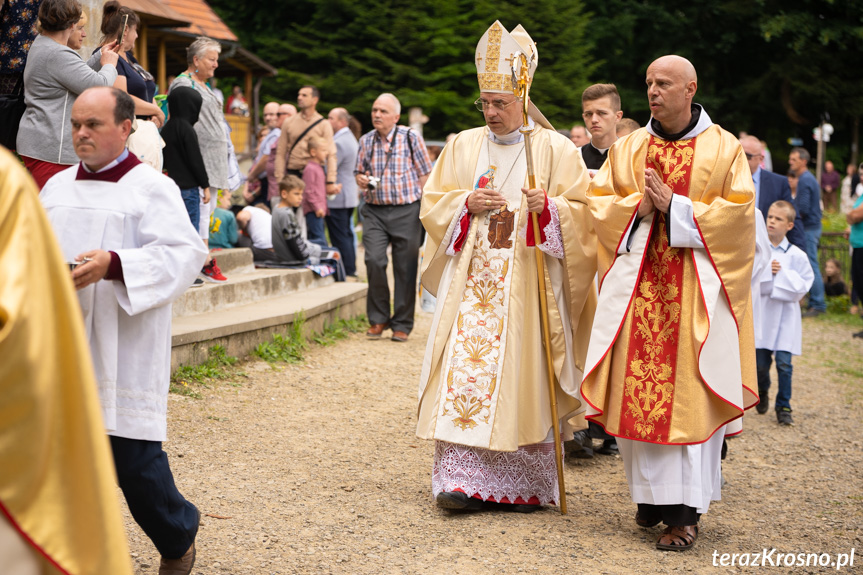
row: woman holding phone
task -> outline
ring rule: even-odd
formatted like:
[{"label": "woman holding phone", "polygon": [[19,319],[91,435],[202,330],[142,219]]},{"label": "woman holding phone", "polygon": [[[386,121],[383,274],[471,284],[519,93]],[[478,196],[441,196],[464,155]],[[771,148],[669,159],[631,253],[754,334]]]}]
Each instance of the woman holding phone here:
[{"label": "woman holding phone", "polygon": [[[165,120],[165,115],[159,106],[154,103],[154,97],[157,89],[154,77],[140,65],[132,53],[138,34],[140,19],[134,11],[121,5],[117,0],[110,0],[104,4],[101,29],[103,46],[116,41],[120,46],[119,54],[120,58],[117,66],[118,76],[113,87],[127,92],[135,103],[136,123],[134,132],[128,140],[128,148],[144,162],[161,171],[162,165],[161,149],[162,141],[158,132]],[[88,64],[94,65],[95,52]]]},{"label": "woman holding phone", "polygon": [[93,59],[100,68],[98,72],[88,66],[74,50],[66,45],[82,15],[82,9],[78,0],[44,0],[39,7],[40,32],[29,51],[23,77],[26,109],[20,121],[16,144],[17,151],[41,190],[49,178],[79,161],[74,149],[70,125],[71,108],[79,93],[92,86],[111,86],[116,81],[118,57],[113,44],[107,44],[94,54]]}]

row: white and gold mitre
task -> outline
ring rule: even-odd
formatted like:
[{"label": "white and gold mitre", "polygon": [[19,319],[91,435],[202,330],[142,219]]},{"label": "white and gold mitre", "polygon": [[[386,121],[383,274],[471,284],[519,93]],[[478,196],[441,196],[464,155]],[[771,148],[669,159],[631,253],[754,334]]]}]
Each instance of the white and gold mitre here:
[{"label": "white and gold mitre", "polygon": [[[485,92],[513,94],[513,63],[518,54],[525,54],[528,64],[528,72],[531,83],[538,64],[538,54],[535,43],[525,29],[520,24],[508,33],[499,21],[495,21],[484,34],[477,45],[475,58],[480,91]],[[551,125],[531,101],[529,105],[529,115],[545,127],[552,129]]]},{"label": "white and gold mitre", "polygon": [[508,93],[513,93],[512,76],[512,64],[518,53],[524,53],[529,61],[529,73],[531,80],[537,66],[536,46],[522,26],[518,25],[510,34],[499,21],[495,21],[484,34],[477,45],[476,54],[476,60],[478,79],[480,90],[485,92]]}]

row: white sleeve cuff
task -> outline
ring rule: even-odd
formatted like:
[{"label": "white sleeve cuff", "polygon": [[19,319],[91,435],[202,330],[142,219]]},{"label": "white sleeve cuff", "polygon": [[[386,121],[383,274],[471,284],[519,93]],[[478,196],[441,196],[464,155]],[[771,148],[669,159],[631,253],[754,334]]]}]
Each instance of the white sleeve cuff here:
[{"label": "white sleeve cuff", "polygon": [[564,255],[563,242],[559,214],[556,204],[553,200],[549,199],[548,204],[550,215],[550,221],[543,229],[546,240],[538,246],[540,250],[549,255],[558,259],[563,259]]},{"label": "white sleeve cuff", "polygon": [[704,248],[704,244],[695,223],[694,216],[694,209],[691,201],[688,197],[680,195],[673,195],[672,200],[669,206],[668,218],[669,226],[669,246],[677,248]]},{"label": "white sleeve cuff", "polygon": [[449,226],[452,231],[448,242],[448,246],[445,253],[450,256],[454,256],[458,253],[455,250],[455,244],[461,233],[460,222],[467,212],[468,212],[467,201],[463,207],[463,208],[456,216],[454,221]]}]

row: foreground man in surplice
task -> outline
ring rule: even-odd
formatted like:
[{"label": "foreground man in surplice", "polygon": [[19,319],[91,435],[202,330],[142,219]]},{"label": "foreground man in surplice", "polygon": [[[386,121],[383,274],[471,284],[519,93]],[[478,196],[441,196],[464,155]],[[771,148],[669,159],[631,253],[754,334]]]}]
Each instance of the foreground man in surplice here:
[{"label": "foreground man in surplice", "polygon": [[134,104],[129,95],[112,87],[86,89],[78,98],[71,109],[71,133],[80,163],[52,177],[39,195],[67,261],[81,261],[72,273],[94,362],[105,426],[110,438],[118,480],[132,515],[162,555],[158,575],[189,575],[196,555],[194,543],[200,520],[198,509],[178,492],[162,443],[167,437],[167,406],[171,360],[171,305],[191,284],[204,262],[206,251],[187,215],[176,183],[140,161],[125,146],[134,120]]},{"label": "foreground man in surplice", "polygon": [[584,408],[577,394],[595,302],[594,285],[596,242],[584,196],[589,181],[587,171],[573,143],[555,132],[531,102],[532,148],[538,189],[526,190],[527,167],[522,133],[522,105],[513,94],[510,63],[516,51],[531,53],[532,40],[520,25],[509,33],[496,21],[478,43],[476,60],[481,94],[475,105],[482,110],[487,126],[462,132],[445,147],[425,186],[420,217],[430,239],[422,279],[423,286],[438,299],[421,375],[417,436],[436,440],[432,485],[437,504],[446,509],[476,509],[495,506],[526,513],[559,499],[548,384],[541,333],[536,257],[529,211],[538,212],[547,277],[543,289],[547,290],[559,421]]},{"label": "foreground man in surplice", "polygon": [[757,404],[750,281],[755,242],[753,183],[745,155],[737,139],[713,123],[702,106],[692,103],[698,84],[693,64],[679,56],[665,56],[653,62],[647,70],[647,86],[652,118],[648,125],[617,142],[610,150],[607,162],[593,180],[588,196],[599,242],[600,294],[581,392],[589,403],[586,416],[617,437],[633,501],[639,505],[635,523],[646,528],[663,522],[668,526],[657,543],[659,549],[681,550],[691,548],[698,534],[698,518],[721,493],[720,453],[724,435],[739,432],[743,411]]}]

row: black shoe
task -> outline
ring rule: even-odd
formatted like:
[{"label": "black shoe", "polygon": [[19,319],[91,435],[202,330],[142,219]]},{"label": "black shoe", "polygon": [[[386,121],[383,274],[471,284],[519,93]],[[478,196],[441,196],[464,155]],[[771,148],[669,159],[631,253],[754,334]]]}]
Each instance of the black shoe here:
[{"label": "black shoe", "polygon": [[780,425],[789,426],[794,425],[792,416],[791,415],[792,410],[789,408],[782,408],[776,410],[777,420]]},{"label": "black shoe", "polygon": [[462,492],[455,491],[451,492],[442,492],[437,495],[436,499],[436,503],[439,507],[450,510],[463,510],[467,511],[480,510],[484,504],[481,500],[468,496]]},{"label": "black shoe", "polygon": [[573,440],[565,442],[565,451],[569,457],[577,459],[590,459],[594,457],[594,452],[592,447],[593,443],[592,439],[589,436],[587,430],[574,432]]},{"label": "black shoe", "polygon": [[852,335],[853,338],[863,338],[863,331],[859,331],[861,332],[857,332]]},{"label": "black shoe", "polygon": [[486,501],[481,504],[485,508],[491,510],[503,511],[519,513],[531,513],[542,509],[542,505],[526,504],[515,504]]},{"label": "black shoe", "polygon": [[807,318],[812,317],[816,317],[825,313],[825,310],[820,310],[812,308],[811,308],[806,311],[802,313],[802,317]]},{"label": "black shoe", "polygon": [[769,397],[767,393],[759,393],[759,404],[757,404],[756,408],[757,414],[766,414],[769,408]]},{"label": "black shoe", "polygon": [[619,455],[619,450],[615,439],[606,439],[600,448],[596,450],[596,452],[605,455]]}]

